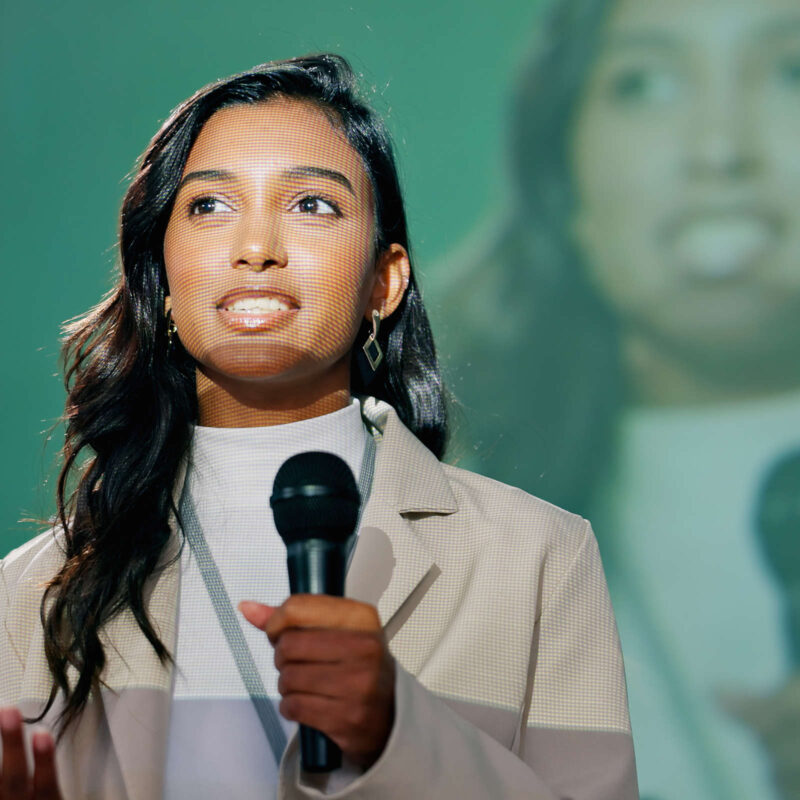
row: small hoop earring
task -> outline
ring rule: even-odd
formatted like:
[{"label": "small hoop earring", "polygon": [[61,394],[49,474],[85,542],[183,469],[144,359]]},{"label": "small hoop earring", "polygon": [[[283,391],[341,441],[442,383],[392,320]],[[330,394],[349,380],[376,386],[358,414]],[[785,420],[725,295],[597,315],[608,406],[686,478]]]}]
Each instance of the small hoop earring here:
[{"label": "small hoop earring", "polygon": [[171,315],[171,310],[166,311],[167,323],[167,349],[170,353],[174,347],[174,338],[177,334],[177,328]]},{"label": "small hoop earring", "polygon": [[369,364],[373,372],[377,370],[383,359],[383,352],[377,340],[381,319],[380,313],[376,310],[372,310],[372,330],[362,348]]}]

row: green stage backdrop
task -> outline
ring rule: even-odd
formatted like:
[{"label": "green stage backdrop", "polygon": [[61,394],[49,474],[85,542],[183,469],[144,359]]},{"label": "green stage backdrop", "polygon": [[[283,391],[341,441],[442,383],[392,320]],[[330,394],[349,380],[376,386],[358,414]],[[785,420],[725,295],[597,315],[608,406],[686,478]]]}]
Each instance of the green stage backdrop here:
[{"label": "green stage backdrop", "polygon": [[[0,317],[0,445],[0,556],[42,529],[19,519],[51,516],[63,397],[58,362],[60,324],[95,304],[111,285],[118,208],[132,165],[171,108],[203,84],[268,60],[331,49],[349,58],[395,137],[416,261],[449,384],[461,400],[450,458],[591,518],[600,545],[623,644],[642,795],[650,800],[785,800],[800,797],[796,758],[800,713],[800,192],[800,13],[796,0],[547,0],[564,13],[549,31],[535,17],[540,0],[259,1],[43,2],[0,0],[0,214],[4,312]],[[524,87],[517,160],[509,159],[511,100],[516,85]],[[536,46],[543,58],[525,81],[520,66]]]},{"label": "green stage backdrop", "polygon": [[284,3],[237,0],[223,4],[145,1],[134,3],[3,3],[0,30],[3,177],[1,250],[6,280],[6,311],[0,320],[3,345],[0,398],[3,413],[0,515],[0,553],[28,539],[34,529],[17,523],[22,517],[45,517],[52,513],[53,465],[62,432],[57,428],[49,447],[42,449],[46,434],[64,409],[57,359],[60,322],[89,309],[110,286],[118,209],[133,162],[172,107],[204,83],[271,59],[329,50],[341,53],[351,61],[389,123],[396,141],[418,266],[424,279],[436,257],[458,242],[482,216],[498,192],[495,176],[501,158],[504,118],[511,77],[531,24],[532,3],[518,0],[468,7],[456,0],[434,3],[418,0],[390,4],[356,1]]}]

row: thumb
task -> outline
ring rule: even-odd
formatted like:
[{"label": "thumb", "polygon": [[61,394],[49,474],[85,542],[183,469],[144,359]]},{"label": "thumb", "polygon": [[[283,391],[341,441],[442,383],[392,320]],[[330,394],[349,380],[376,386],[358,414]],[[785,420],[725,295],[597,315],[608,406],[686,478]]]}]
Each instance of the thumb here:
[{"label": "thumb", "polygon": [[274,607],[251,601],[241,601],[238,606],[238,609],[249,623],[262,630],[265,630],[267,624],[277,609]]}]

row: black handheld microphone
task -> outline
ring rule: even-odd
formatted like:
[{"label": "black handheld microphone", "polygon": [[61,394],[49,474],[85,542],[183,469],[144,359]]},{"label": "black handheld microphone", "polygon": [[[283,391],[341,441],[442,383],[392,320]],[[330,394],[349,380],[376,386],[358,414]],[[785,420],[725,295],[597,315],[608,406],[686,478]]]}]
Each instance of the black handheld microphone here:
[{"label": "black handheld microphone", "polygon": [[[304,452],[289,458],[280,468],[275,478],[270,502],[277,530],[287,547],[287,562],[291,594],[304,593],[343,596],[346,566],[346,542],[356,528],[361,500],[352,472],[342,459],[330,453],[320,452]],[[328,772],[341,766],[341,751],[328,737],[312,728],[301,724],[300,731],[302,769],[311,772]]]}]

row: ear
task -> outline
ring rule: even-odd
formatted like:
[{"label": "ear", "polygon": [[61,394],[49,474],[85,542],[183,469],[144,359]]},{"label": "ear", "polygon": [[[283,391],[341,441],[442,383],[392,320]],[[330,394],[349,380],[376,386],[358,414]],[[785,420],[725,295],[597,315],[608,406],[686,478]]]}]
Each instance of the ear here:
[{"label": "ear", "polygon": [[411,272],[409,257],[405,248],[401,244],[393,243],[388,246],[378,257],[376,264],[376,272],[372,292],[365,313],[365,320],[371,321],[372,310],[378,310],[384,320],[394,312],[401,302],[409,283]]},{"label": "ear", "polygon": [[165,316],[170,313],[172,307],[171,296],[166,294],[164,304],[164,312]]}]

